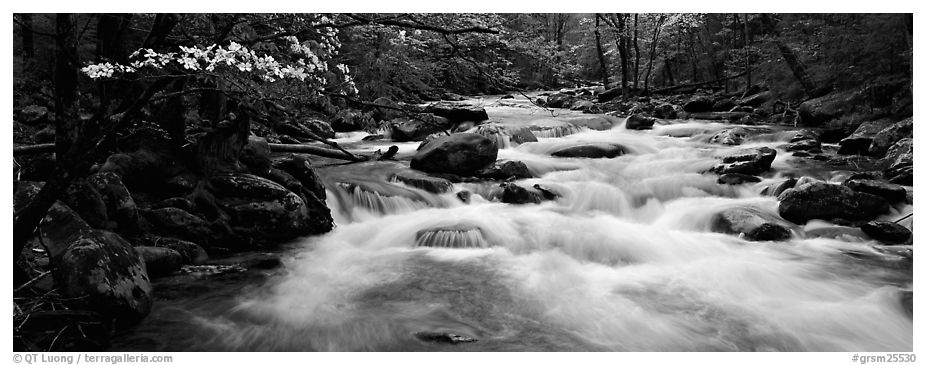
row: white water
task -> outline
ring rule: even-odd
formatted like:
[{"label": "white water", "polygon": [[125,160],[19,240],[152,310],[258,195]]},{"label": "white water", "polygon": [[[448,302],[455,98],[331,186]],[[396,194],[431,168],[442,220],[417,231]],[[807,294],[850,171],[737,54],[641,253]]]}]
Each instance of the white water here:
[{"label": "white water", "polygon": [[[773,166],[779,173],[758,184],[742,186],[717,185],[715,175],[704,173],[728,147],[706,144],[702,134],[720,129],[720,123],[661,124],[650,131],[627,131],[621,124],[608,131],[589,130],[500,150],[499,159],[522,160],[538,178],[515,182],[523,186],[538,184],[563,196],[558,200],[537,205],[511,205],[489,200],[497,184],[456,183],[455,191],[473,191],[470,204],[461,203],[452,192],[440,196],[389,181],[390,172],[404,168],[395,164],[329,167],[319,170],[329,188],[328,198],[338,226],[331,234],[305,240],[287,260],[284,272],[212,309],[183,309],[192,319],[200,340],[189,348],[232,350],[444,350],[459,351],[516,350],[709,351],[912,351],[912,321],[900,304],[900,290],[912,287],[910,272],[879,263],[895,260],[877,249],[874,241],[794,238],[784,242],[750,242],[731,235],[709,232],[713,215],[728,207],[750,207],[777,216],[777,200],[758,193],[791,167],[782,149]],[[613,142],[625,146],[630,154],[611,159],[561,159],[548,156],[559,147],[589,142]],[[530,108],[489,107],[490,118],[515,125],[547,117]],[[411,334],[421,331],[445,331],[477,338],[478,342],[453,346],[420,342]],[[788,138],[779,139],[745,144],[777,147]],[[894,218],[913,210],[903,205],[884,218]],[[832,179],[838,175],[823,170],[815,178]],[[866,259],[853,258],[845,252],[865,253]],[[403,144],[400,149],[413,151],[415,144]]]}]

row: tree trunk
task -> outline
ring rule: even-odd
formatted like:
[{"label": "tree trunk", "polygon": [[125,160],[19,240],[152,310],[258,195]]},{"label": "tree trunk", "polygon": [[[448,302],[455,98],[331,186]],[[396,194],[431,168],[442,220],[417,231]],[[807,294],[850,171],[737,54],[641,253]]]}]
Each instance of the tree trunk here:
[{"label": "tree trunk", "polygon": [[599,60],[602,77],[603,85],[606,90],[608,87],[609,79],[606,60],[601,43],[599,28],[600,24],[600,14],[596,14],[595,30],[594,31],[596,43],[597,52]]},{"label": "tree trunk", "polygon": [[634,65],[634,88],[639,88],[639,75],[640,51],[638,40],[638,26],[639,14],[634,14],[634,30],[633,41],[635,58]]},{"label": "tree trunk", "polygon": [[620,58],[621,78],[622,98],[623,102],[629,100],[629,92],[628,77],[629,79],[628,64],[629,59],[628,50],[628,41],[626,33],[626,29],[625,14],[616,14],[616,22],[618,35],[617,44]]},{"label": "tree trunk", "polygon": [[[127,64],[128,59],[124,44],[124,30],[127,29],[132,16],[132,14],[101,14],[98,21],[97,28],[96,62],[113,62],[121,64]],[[99,86],[101,105],[107,105],[110,95],[121,95],[120,88],[122,83],[116,80],[104,80],[98,81]]]},{"label": "tree trunk", "polygon": [[656,53],[656,50],[662,23],[664,20],[664,16],[660,16],[657,20],[654,28],[654,32],[648,61],[646,74],[644,80],[644,88],[648,93],[649,89],[649,82],[651,74]]},{"label": "tree trunk", "polygon": [[79,115],[78,66],[79,62],[78,58],[74,19],[72,14],[56,14],[56,40],[54,85],[55,115],[55,138],[58,163],[66,163],[67,152],[79,136],[80,119]]},{"label": "tree trunk", "polygon": [[749,50],[750,43],[750,39],[748,21],[748,13],[745,13],[743,21],[743,43],[745,50],[745,55],[746,79],[746,88],[747,92],[751,87],[752,83],[751,64]]},{"label": "tree trunk", "polygon": [[813,96],[813,95],[817,89],[813,81],[807,73],[804,67],[792,49],[783,43],[779,41],[776,45],[787,63],[792,72],[801,84],[807,94]]},{"label": "tree trunk", "polygon": [[24,65],[29,62],[34,58],[35,52],[33,28],[33,18],[32,14],[21,14],[21,20],[24,26],[21,27],[22,49],[22,60]]}]

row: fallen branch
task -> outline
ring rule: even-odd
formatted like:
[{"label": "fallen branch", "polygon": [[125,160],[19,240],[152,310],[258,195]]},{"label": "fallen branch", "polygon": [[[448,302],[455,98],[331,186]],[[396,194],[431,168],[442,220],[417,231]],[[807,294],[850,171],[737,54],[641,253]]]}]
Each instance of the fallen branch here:
[{"label": "fallen branch", "polygon": [[42,144],[19,146],[14,146],[14,156],[30,154],[49,153],[53,153],[55,150],[55,143],[45,143],[47,144]]}]

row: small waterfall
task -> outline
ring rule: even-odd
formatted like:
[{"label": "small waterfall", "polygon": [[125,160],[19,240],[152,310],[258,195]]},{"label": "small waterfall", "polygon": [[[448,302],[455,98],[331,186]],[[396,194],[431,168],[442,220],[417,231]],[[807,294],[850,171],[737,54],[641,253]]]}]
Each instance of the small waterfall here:
[{"label": "small waterfall", "polygon": [[444,248],[485,248],[489,246],[484,237],[481,228],[466,224],[458,224],[447,227],[442,227],[419,231],[416,235],[416,246],[421,247]]}]

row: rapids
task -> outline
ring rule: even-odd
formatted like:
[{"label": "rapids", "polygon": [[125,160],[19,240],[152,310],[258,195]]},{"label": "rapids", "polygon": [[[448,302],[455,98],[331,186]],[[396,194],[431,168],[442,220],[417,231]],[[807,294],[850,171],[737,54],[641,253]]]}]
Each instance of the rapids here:
[{"label": "rapids", "polygon": [[[506,143],[498,158],[523,161],[537,178],[515,182],[526,187],[538,184],[562,197],[542,204],[513,205],[497,202],[498,182],[456,183],[451,191],[438,195],[392,180],[392,174],[406,169],[418,143],[399,143],[399,161],[319,166],[337,228],[328,234],[288,244],[279,253],[283,268],[228,277],[174,278],[157,284],[182,293],[159,297],[149,318],[114,342],[113,350],[388,351],[912,351],[912,318],[901,304],[903,292],[912,290],[912,269],[873,241],[815,237],[804,233],[812,227],[832,226],[822,221],[794,227],[795,237],[783,242],[750,242],[739,237],[709,231],[713,215],[729,207],[748,207],[777,216],[777,201],[760,191],[792,174],[837,182],[847,173],[793,159],[782,147],[794,132],[780,128],[745,141],[744,146],[767,146],[778,149],[772,172],[759,183],[733,186],[718,184],[716,175],[704,174],[730,146],[707,144],[708,135],[729,125],[704,121],[661,121],[649,131],[626,130],[622,122],[605,131],[576,127],[538,133],[539,143]],[[484,104],[493,123],[526,127],[539,120],[549,127],[551,115],[520,98],[509,100],[488,97],[468,101]],[[617,143],[629,152],[614,159],[555,158],[549,155],[558,148],[592,142]],[[444,332],[476,338],[478,342],[451,344],[425,342],[413,336],[419,332]],[[391,141],[361,142],[364,133],[339,134],[339,142],[353,149],[386,149]],[[900,205],[882,219],[897,219],[912,211],[912,206]],[[558,109],[556,118],[589,116]],[[461,190],[472,193],[468,204],[456,197]]]}]

